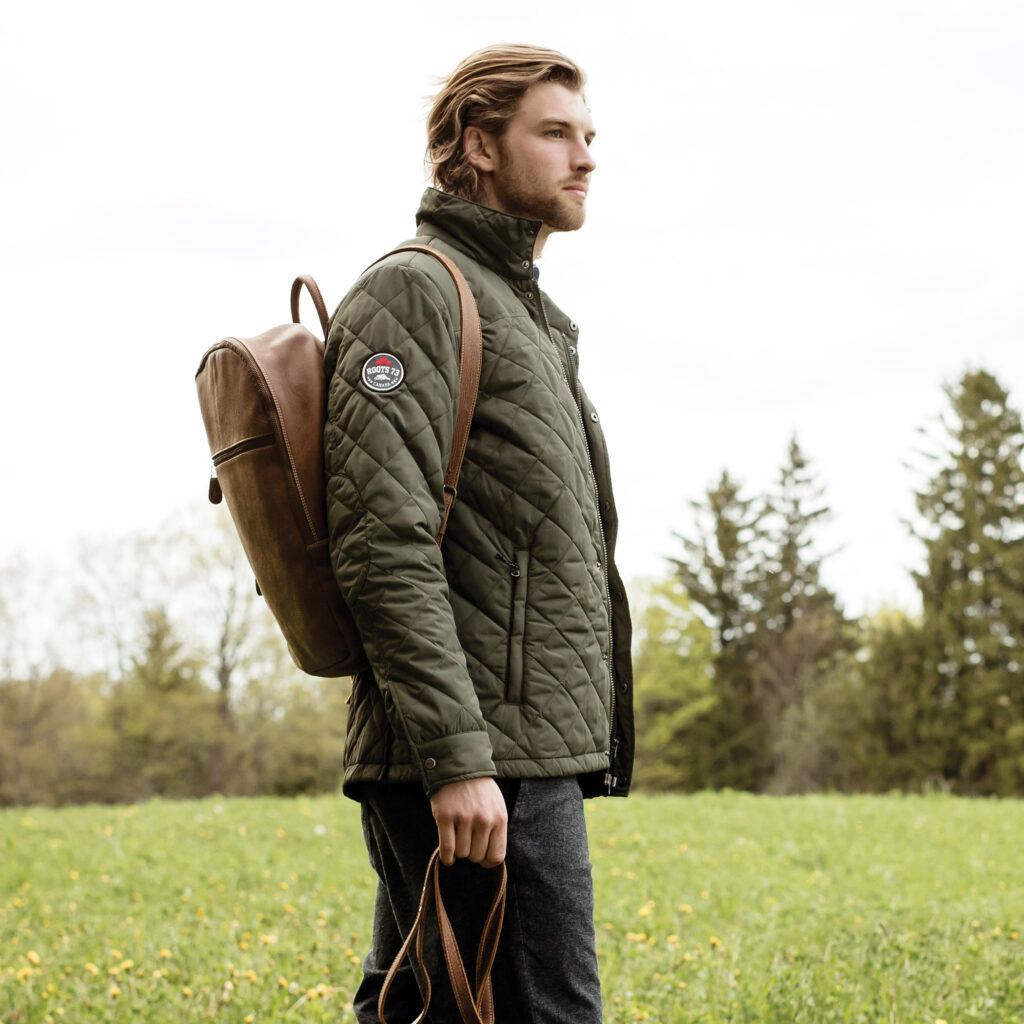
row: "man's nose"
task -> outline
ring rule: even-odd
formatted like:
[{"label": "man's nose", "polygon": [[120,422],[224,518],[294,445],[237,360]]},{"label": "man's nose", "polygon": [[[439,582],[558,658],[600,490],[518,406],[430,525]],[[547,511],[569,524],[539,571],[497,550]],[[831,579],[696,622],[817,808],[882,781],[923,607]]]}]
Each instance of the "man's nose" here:
[{"label": "man's nose", "polygon": [[586,143],[581,141],[577,146],[577,151],[574,155],[574,166],[576,170],[588,173],[592,172],[596,167],[596,163]]}]

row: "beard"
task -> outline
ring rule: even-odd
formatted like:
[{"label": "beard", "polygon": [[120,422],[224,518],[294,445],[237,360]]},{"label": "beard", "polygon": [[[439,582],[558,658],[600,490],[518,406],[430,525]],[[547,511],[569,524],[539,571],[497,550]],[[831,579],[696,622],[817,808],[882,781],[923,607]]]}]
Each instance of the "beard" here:
[{"label": "beard", "polygon": [[490,182],[491,188],[502,209],[516,216],[542,221],[549,229],[556,231],[574,231],[583,226],[586,214],[584,203],[562,191],[569,181],[564,181],[553,184],[542,176],[510,160],[507,152],[503,154],[501,169],[495,172]]}]

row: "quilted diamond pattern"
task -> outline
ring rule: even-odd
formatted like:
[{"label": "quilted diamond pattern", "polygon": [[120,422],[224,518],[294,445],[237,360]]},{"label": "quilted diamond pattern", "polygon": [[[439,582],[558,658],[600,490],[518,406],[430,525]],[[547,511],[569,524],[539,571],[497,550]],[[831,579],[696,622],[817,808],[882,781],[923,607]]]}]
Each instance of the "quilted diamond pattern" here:
[{"label": "quilted diamond pattern", "polygon": [[[484,339],[483,369],[475,417],[443,552],[434,541],[441,519],[443,484],[458,398],[458,309],[455,289],[443,268],[427,254],[401,253],[375,265],[358,280],[333,317],[327,345],[328,419],[325,434],[328,520],[336,578],[361,630],[371,669],[354,682],[346,758],[346,790],[365,780],[421,780],[428,793],[456,779],[488,775],[544,776],[598,771],[608,764],[611,717],[611,621],[618,631],[615,667],[628,675],[628,625],[608,594],[615,574],[607,524],[614,521],[604,444],[575,378],[576,366],[564,337],[576,327],[540,294],[529,271],[536,223],[512,217],[429,191],[417,237],[455,258],[477,298]],[[372,355],[387,352],[398,358],[406,374],[397,390],[376,394],[362,382],[362,367]],[[511,615],[516,596],[524,606],[521,685],[509,691]],[[529,552],[527,573],[512,573],[516,552]],[[604,538],[597,492],[606,499]]]}]

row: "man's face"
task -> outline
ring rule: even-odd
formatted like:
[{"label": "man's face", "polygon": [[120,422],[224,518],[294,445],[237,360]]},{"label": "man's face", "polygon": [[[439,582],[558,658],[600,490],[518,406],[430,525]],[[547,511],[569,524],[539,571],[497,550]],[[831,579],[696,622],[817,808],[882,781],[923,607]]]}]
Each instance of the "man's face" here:
[{"label": "man's face", "polygon": [[581,94],[556,83],[547,82],[532,86],[525,94],[502,135],[496,138],[488,136],[484,141],[492,158],[491,172],[483,175],[484,203],[504,212],[542,221],[544,236],[554,231],[571,231],[581,227],[585,219],[585,205],[590,173],[597,167],[588,149],[596,131]]}]

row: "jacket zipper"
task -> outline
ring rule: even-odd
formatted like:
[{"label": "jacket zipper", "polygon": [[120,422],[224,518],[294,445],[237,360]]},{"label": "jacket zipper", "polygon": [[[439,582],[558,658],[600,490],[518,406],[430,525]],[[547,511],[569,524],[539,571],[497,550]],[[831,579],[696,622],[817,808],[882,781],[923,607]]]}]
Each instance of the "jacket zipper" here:
[{"label": "jacket zipper", "polygon": [[525,593],[523,589],[526,583],[524,576],[525,568],[528,562],[528,555],[527,551],[517,552],[513,561],[499,551],[498,558],[508,567],[512,588],[509,610],[508,642],[506,656],[506,700],[512,703],[522,703],[523,667],[523,650],[525,623]]},{"label": "jacket zipper", "polygon": [[608,651],[606,663],[609,682],[610,705],[609,710],[609,745],[608,750],[609,766],[604,779],[607,794],[611,794],[617,780],[613,772],[613,757],[617,750],[617,744],[614,740],[614,731],[616,703],[613,668],[613,642],[611,597],[608,576],[608,562],[607,547],[600,508],[600,497],[589,443],[579,402],[570,384],[564,361],[553,338],[542,294],[537,287],[540,308],[549,340],[558,360],[565,383],[576,410],[586,450],[595,500],[595,511],[597,515],[602,549],[601,573],[604,584],[606,611],[608,619]]}]

